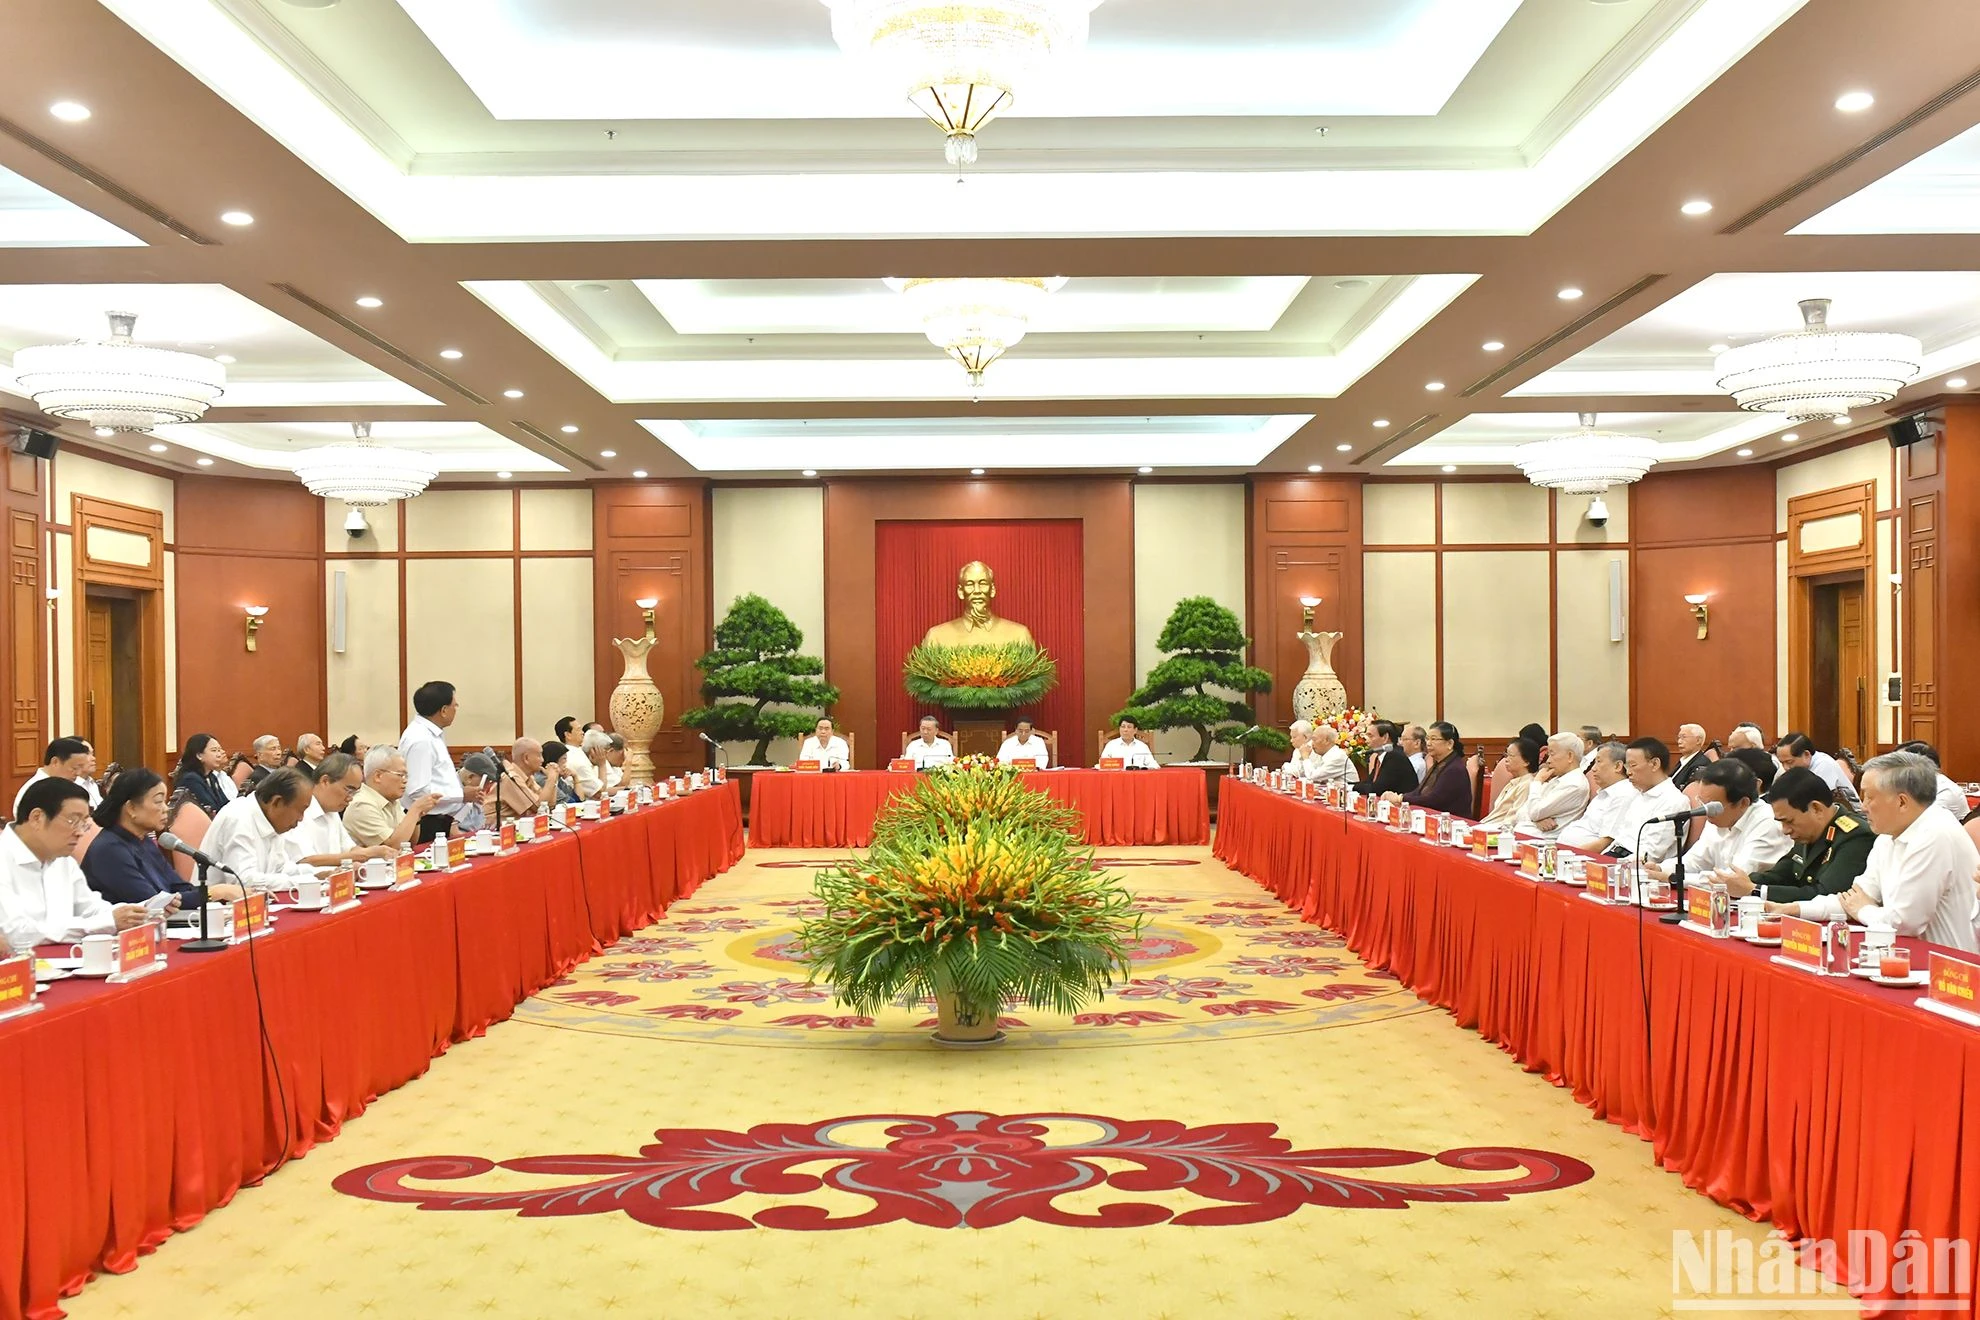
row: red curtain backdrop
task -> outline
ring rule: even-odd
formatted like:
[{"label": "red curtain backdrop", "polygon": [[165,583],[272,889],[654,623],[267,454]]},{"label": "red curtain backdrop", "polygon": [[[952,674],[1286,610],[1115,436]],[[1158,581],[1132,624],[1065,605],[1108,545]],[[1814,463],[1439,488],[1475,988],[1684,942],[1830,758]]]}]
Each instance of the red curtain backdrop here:
[{"label": "red curtain backdrop", "polygon": [[968,561],[983,560],[995,575],[997,594],[992,607],[997,615],[1025,625],[1057,662],[1058,684],[1029,712],[1039,728],[1060,731],[1061,748],[1078,761],[1084,742],[1084,563],[1082,522],[1076,520],[1015,520],[1007,521],[882,521],[875,523],[875,561],[877,732],[882,746],[860,757],[866,765],[884,765],[901,731],[913,729],[923,713],[944,713],[919,709],[904,691],[899,674],[907,654],[933,624],[960,617],[963,607],[955,593],[958,572]]}]

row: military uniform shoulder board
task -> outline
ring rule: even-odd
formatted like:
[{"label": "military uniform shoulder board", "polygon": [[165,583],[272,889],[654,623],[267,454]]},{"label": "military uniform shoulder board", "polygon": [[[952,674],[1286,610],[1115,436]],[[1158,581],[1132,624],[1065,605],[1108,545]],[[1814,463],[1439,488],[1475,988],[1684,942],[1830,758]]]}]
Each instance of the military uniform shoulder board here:
[{"label": "military uniform shoulder board", "polygon": [[1840,832],[1849,832],[1859,828],[1859,822],[1855,817],[1847,815],[1839,815],[1834,822],[1834,827]]}]

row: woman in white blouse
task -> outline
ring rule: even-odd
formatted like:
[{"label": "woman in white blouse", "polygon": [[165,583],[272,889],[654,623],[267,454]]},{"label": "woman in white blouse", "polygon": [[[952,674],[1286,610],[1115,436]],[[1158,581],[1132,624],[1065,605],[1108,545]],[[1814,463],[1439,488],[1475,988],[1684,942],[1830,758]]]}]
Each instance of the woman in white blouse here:
[{"label": "woman in white blouse", "polygon": [[1509,742],[1501,766],[1511,772],[1511,777],[1494,798],[1492,807],[1481,823],[1485,825],[1513,825],[1519,820],[1526,803],[1542,758],[1541,746],[1528,737],[1519,737]]},{"label": "woman in white blouse", "polygon": [[1517,827],[1553,838],[1582,815],[1588,807],[1592,790],[1581,764],[1586,750],[1582,739],[1574,733],[1557,733],[1548,740],[1544,764],[1534,776],[1517,821]]}]

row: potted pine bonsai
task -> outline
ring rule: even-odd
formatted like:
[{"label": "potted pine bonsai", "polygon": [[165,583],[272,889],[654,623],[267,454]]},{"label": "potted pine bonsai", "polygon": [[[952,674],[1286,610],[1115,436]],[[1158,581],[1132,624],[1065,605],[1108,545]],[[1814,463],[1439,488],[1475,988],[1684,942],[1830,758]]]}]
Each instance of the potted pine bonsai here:
[{"label": "potted pine bonsai", "polygon": [[812,731],[818,718],[840,697],[839,689],[823,681],[823,661],[800,653],[803,633],[784,612],[758,594],[738,596],[715,629],[715,648],[694,662],[704,676],[701,691],[707,704],[682,713],[681,722],[724,743],[755,741],[747,764],[765,766],[773,738],[800,737]]},{"label": "potted pine bonsai", "polygon": [[1271,689],[1271,674],[1244,662],[1243,650],[1251,644],[1235,614],[1208,596],[1181,599],[1174,608],[1157,642],[1167,657],[1151,669],[1142,687],[1130,696],[1128,706],[1112,717],[1133,719],[1142,731],[1194,729],[1200,740],[1192,761],[1208,762],[1212,742],[1288,750],[1291,742],[1279,729],[1253,728],[1255,710],[1244,698]]}]

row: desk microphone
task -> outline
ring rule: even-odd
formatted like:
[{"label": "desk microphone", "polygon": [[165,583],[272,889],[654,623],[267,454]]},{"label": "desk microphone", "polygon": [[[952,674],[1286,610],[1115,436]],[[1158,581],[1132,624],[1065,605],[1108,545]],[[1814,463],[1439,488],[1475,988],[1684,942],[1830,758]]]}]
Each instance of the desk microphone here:
[{"label": "desk microphone", "polygon": [[1702,805],[1654,819],[1647,823],[1675,823],[1698,817],[1716,817],[1724,813],[1725,804],[1721,802],[1709,802]]},{"label": "desk microphone", "polygon": [[176,835],[167,832],[157,835],[158,844],[168,851],[183,855],[212,870],[218,870],[226,874],[238,876],[232,869],[180,840]]}]

